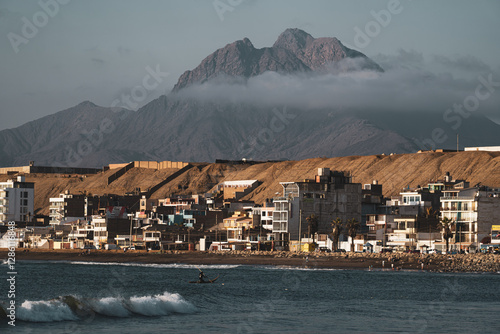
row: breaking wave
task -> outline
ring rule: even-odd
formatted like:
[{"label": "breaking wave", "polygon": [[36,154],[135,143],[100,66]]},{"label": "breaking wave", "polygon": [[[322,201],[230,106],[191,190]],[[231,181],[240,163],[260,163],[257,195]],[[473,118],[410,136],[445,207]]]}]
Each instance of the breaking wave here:
[{"label": "breaking wave", "polygon": [[[159,264],[137,263],[130,263],[108,262],[97,262],[75,261],[68,261],[67,263],[71,264],[84,265],[101,265],[124,266],[139,267],[162,268],[189,269],[195,269],[199,268],[204,269],[231,269],[236,268],[242,265],[207,265],[199,264],[201,265],[187,264],[178,263],[164,264]],[[59,261],[56,263],[60,263],[63,261]]]},{"label": "breaking wave", "polygon": [[16,309],[16,315],[19,320],[31,322],[44,322],[73,321],[85,319],[97,315],[111,317],[130,317],[138,315],[141,316],[165,316],[173,314],[187,314],[196,312],[196,307],[184,299],[181,295],[165,292],[162,294],[147,296],[135,296],[128,298],[116,297],[94,298],[81,298],[74,296],[65,296],[45,301],[32,301],[26,300]]}]

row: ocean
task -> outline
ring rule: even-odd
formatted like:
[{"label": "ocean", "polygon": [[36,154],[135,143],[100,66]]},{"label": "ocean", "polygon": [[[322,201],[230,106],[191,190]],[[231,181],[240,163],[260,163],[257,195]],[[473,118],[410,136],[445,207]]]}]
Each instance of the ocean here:
[{"label": "ocean", "polygon": [[[3,318],[0,327],[1,333],[207,333],[464,333],[498,333],[500,309],[500,274],[450,274],[415,271],[387,271],[315,269],[313,262],[309,268],[231,265],[186,265],[128,264],[69,262],[43,262],[25,261],[16,263],[15,300],[15,327],[10,326]],[[4,278],[0,286],[1,291],[0,303],[5,310],[8,303],[9,283]],[[198,278],[199,268],[210,278],[219,277],[214,284],[188,284]],[[2,265],[6,278],[8,270],[6,265]]]}]

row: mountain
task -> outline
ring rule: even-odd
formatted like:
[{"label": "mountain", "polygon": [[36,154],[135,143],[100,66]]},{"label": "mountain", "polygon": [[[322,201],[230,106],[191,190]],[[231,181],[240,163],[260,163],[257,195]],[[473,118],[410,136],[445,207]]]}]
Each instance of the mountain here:
[{"label": "mountain", "polygon": [[377,71],[383,71],[381,67],[360,52],[347,48],[336,38],[315,38],[300,29],[286,29],[278,38],[272,47],[256,49],[248,38],[229,44],[213,53],[204,59],[199,66],[192,70],[183,73],[174,87],[174,92],[186,87],[194,83],[202,83],[223,74],[229,76],[246,78],[258,75],[268,71],[287,73],[314,71],[322,71],[330,64],[346,58],[362,58],[365,62],[365,68]]},{"label": "mountain", "polygon": [[[103,161],[123,160],[123,156],[114,152],[105,152],[106,138],[120,123],[133,112],[125,109],[116,110],[100,107],[89,101],[85,101],[73,107],[25,124],[16,128],[0,131],[0,166],[6,166],[27,165],[29,161],[35,161],[38,165],[59,166],[102,166]],[[105,153],[106,158],[102,159]]]},{"label": "mountain", "polygon": [[342,61],[356,61],[357,67],[343,70],[368,72],[385,75],[381,67],[360,52],[346,48],[337,38],[315,38],[300,29],[287,29],[278,38],[272,47],[256,49],[247,38],[227,45],[208,56],[196,68],[181,75],[172,92],[161,96],[136,111],[100,107],[88,101],[73,107],[25,124],[17,128],[0,131],[0,166],[26,165],[33,159],[37,165],[98,167],[111,163],[139,160],[167,160],[197,162],[210,162],[216,159],[252,159],[256,160],[297,159],[325,157],[398,153],[406,153],[434,147],[456,149],[456,133],[460,132],[460,146],[491,146],[500,143],[500,126],[478,113],[472,114],[457,131],[444,121],[442,113],[416,109],[397,112],[392,111],[335,107],[301,107],[285,101],[280,105],[268,105],[260,103],[258,95],[253,102],[243,102],[229,98],[204,100],[183,95],[191,85],[223,79],[239,78],[245,80],[256,76],[265,81],[265,72],[273,71],[285,75],[292,75],[296,73],[322,75],[325,71],[334,75],[340,70],[334,67]]}]

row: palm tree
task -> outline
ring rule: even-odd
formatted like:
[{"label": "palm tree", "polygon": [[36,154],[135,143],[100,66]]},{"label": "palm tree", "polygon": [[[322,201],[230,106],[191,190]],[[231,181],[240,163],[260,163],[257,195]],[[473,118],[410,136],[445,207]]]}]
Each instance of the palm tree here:
[{"label": "palm tree", "polygon": [[447,217],[443,217],[439,224],[440,229],[442,229],[443,235],[444,240],[445,238],[446,244],[446,253],[450,252],[449,251],[449,240],[453,235],[451,228],[453,224],[453,221]]},{"label": "palm tree", "polygon": [[432,207],[428,207],[426,208],[425,217],[428,218],[435,217],[436,215],[436,211],[434,211]]},{"label": "palm tree", "polygon": [[360,225],[360,224],[354,217],[353,219],[349,219],[347,222],[346,227],[348,234],[351,238],[351,252],[354,252],[354,238],[356,237],[358,229],[359,229]]},{"label": "palm tree", "polygon": [[338,248],[339,237],[341,233],[343,223],[342,222],[341,218],[337,217],[336,219],[332,221],[331,225],[333,229],[332,233],[333,239],[334,250],[337,250]]},{"label": "palm tree", "polygon": [[306,218],[306,219],[308,223],[308,233],[310,237],[311,233],[313,236],[313,243],[315,242],[314,239],[314,235],[318,230],[318,219],[316,215],[315,214],[311,214],[310,216]]}]

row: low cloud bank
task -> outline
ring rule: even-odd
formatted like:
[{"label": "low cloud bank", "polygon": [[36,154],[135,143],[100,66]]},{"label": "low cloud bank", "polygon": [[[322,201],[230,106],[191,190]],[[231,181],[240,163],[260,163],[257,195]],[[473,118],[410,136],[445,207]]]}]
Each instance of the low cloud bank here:
[{"label": "low cloud bank", "polygon": [[[389,111],[408,112],[425,111],[442,112],[456,104],[461,104],[467,96],[474,94],[477,86],[481,83],[479,77],[487,78],[491,75],[494,82],[500,82],[500,71],[492,69],[480,60],[472,56],[451,58],[440,56],[427,57],[418,52],[401,50],[395,55],[378,55],[372,58],[386,71],[382,73],[364,69],[364,60],[360,58],[344,60],[333,65],[321,73],[297,73],[292,75],[269,72],[248,79],[220,76],[214,80],[186,88],[177,93],[180,98],[191,98],[204,101],[217,102],[249,103],[269,105],[287,105],[305,109],[330,108],[335,110],[352,109],[366,111]],[[482,101],[478,111],[494,119],[498,114],[500,102],[500,85],[488,98]]]}]

